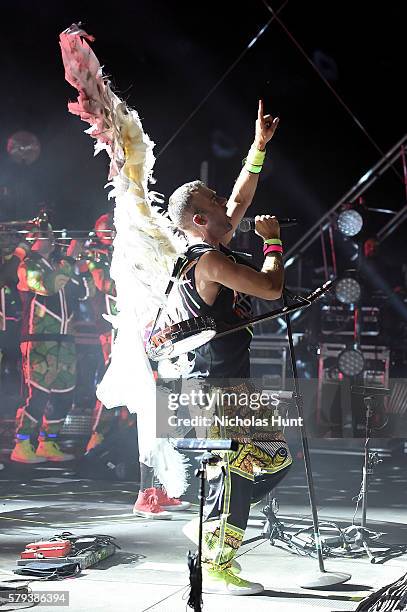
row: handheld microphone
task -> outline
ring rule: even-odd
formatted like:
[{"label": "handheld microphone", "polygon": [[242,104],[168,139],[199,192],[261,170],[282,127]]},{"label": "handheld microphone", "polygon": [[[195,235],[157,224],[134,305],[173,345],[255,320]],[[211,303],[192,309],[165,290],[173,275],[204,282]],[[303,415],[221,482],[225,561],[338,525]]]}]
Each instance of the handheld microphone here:
[{"label": "handheld microphone", "polygon": [[[237,230],[244,233],[251,231],[255,229],[255,222],[254,218],[250,217],[246,217],[241,220],[237,227]],[[298,224],[297,219],[291,218],[277,218],[278,221],[281,228],[285,228],[293,226]]]}]

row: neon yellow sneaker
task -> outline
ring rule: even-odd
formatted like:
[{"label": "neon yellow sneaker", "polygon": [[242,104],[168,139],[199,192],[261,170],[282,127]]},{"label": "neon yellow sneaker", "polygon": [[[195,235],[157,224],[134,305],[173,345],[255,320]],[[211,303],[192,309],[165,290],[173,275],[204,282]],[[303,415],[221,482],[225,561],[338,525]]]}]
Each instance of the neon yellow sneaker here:
[{"label": "neon yellow sneaker", "polygon": [[13,450],[10,456],[10,460],[17,462],[29,464],[35,464],[44,462],[46,459],[42,457],[36,455],[30,439],[26,439],[17,441]]},{"label": "neon yellow sneaker", "polygon": [[[199,516],[190,521],[185,524],[182,529],[184,535],[188,538],[198,547],[199,535]],[[237,560],[233,559],[231,562],[229,569],[236,574],[240,574],[241,570],[241,565]]]},{"label": "neon yellow sneaker", "polygon": [[203,564],[203,569],[202,573],[203,581],[203,593],[209,593],[222,594],[240,596],[257,594],[264,591],[263,585],[246,580],[237,575],[229,568],[222,569],[215,567],[204,567],[208,564]]},{"label": "neon yellow sneaker", "polygon": [[61,450],[58,444],[53,440],[44,440],[40,439],[36,452],[37,457],[42,457],[49,461],[59,462],[75,460],[75,456],[71,454],[65,453]]}]

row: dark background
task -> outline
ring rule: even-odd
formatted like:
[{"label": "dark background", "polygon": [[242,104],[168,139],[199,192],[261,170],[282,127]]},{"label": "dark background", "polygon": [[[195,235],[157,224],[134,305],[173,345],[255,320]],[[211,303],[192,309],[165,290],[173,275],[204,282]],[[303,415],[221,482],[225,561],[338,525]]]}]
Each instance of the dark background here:
[{"label": "dark background", "polygon": [[[14,0],[1,2],[2,18],[0,59],[3,88],[0,99],[0,219],[32,218],[43,203],[54,209],[54,227],[92,228],[95,218],[109,207],[105,188],[108,164],[104,153],[93,159],[93,140],[82,131],[88,126],[67,112],[67,101],[76,99],[76,92],[65,82],[57,34],[73,22],[82,21],[83,27],[97,38],[92,47],[119,94],[140,113],[145,130],[156,143],[155,188],[167,197],[180,183],[199,178],[201,161],[208,160],[210,186],[227,196],[252,140],[258,97],[264,98],[266,110],[282,119],[273,140],[251,215],[269,211],[281,216],[299,216],[302,226],[284,233],[285,242],[291,245],[324,211],[333,206],[382,156],[310,65],[277,22],[271,24],[160,156],[160,151],[272,15],[261,0],[241,2],[175,2],[148,0],[113,2],[46,2]],[[278,16],[325,76],[382,151],[386,152],[405,134],[405,9],[400,1],[385,5],[367,2],[302,2],[290,0]],[[35,133],[41,142],[41,156],[29,166],[16,164],[6,153],[7,138],[19,129]],[[406,200],[401,180],[390,170],[366,195],[368,205],[399,209]],[[405,224],[391,239],[391,256],[405,262]],[[277,10],[283,2],[270,0],[269,4]],[[378,226],[388,220],[379,215],[375,217]]]}]

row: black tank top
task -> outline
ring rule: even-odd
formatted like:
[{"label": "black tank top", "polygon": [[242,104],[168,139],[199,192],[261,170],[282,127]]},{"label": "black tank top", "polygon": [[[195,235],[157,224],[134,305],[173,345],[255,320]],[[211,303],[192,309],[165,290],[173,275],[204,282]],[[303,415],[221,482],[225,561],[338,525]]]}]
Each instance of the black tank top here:
[{"label": "black tank top", "polygon": [[[195,281],[195,267],[201,256],[206,252],[217,249],[211,245],[202,243],[190,247],[185,254],[185,260],[182,265],[178,277],[185,282],[174,287],[175,298],[177,311],[177,321],[183,320],[203,315],[210,315],[218,322],[230,325],[239,323],[250,318],[251,314],[251,305],[250,296],[237,292],[222,285],[213,305],[206,304],[197,291]],[[249,358],[250,344],[253,335],[252,326],[249,327],[221,338],[213,340],[195,350],[192,359],[193,366],[188,377],[208,377],[221,379],[228,378],[250,378],[250,362]],[[257,269],[242,257],[221,245],[220,250],[228,257],[234,261]]]}]

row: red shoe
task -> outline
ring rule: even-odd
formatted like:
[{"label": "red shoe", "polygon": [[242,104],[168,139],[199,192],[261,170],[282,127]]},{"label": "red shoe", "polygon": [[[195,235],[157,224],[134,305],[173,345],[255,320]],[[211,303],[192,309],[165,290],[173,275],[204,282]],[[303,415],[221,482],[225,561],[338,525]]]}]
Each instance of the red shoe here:
[{"label": "red shoe", "polygon": [[167,520],[172,519],[172,514],[163,508],[161,506],[158,502],[157,489],[153,488],[149,488],[144,491],[139,491],[138,497],[133,508],[133,514],[150,519],[158,519]]},{"label": "red shoe", "polygon": [[155,489],[159,504],[164,508],[171,511],[176,511],[185,510],[189,508],[191,504],[188,502],[182,501],[176,498],[169,498],[165,490],[165,489],[158,488]]}]

